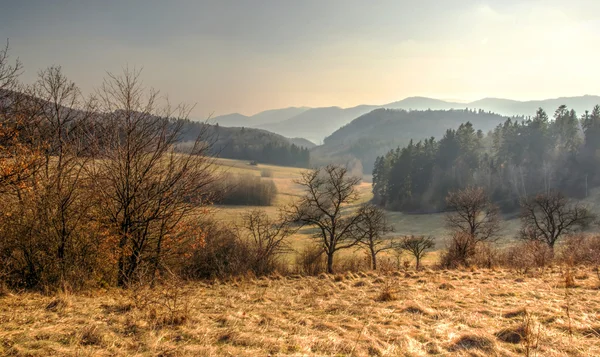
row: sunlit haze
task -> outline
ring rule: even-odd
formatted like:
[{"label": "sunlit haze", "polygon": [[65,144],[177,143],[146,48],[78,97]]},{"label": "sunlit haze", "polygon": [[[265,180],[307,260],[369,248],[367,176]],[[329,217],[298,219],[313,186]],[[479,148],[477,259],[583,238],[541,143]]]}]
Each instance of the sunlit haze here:
[{"label": "sunlit haze", "polygon": [[600,1],[590,0],[557,1],[471,0],[448,1],[284,1],[6,1],[0,13],[0,38],[10,39],[11,53],[21,59],[25,66],[24,82],[33,82],[38,70],[59,63],[67,75],[88,94],[100,84],[106,71],[117,72],[124,66],[143,68],[144,84],[159,89],[173,101],[197,104],[192,115],[196,119],[234,112],[251,114],[268,109],[295,106],[354,106],[360,104],[381,104],[412,96],[425,96],[442,99],[473,100],[485,97],[499,97],[524,100],[599,93],[600,74],[596,63],[600,55]]}]

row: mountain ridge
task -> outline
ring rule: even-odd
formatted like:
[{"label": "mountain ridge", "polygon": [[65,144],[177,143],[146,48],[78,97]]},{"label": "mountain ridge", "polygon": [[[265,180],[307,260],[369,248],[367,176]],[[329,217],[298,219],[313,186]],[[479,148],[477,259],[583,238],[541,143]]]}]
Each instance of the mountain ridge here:
[{"label": "mountain ridge", "polygon": [[[249,117],[236,113],[216,117],[211,120],[220,125],[227,126],[233,115],[237,126],[257,127],[288,137],[301,137],[318,144],[338,129],[355,119],[375,109],[381,108],[411,110],[423,110],[478,109],[504,116],[531,116],[540,106],[551,115],[558,106],[564,104],[580,113],[584,110],[589,110],[596,104],[600,103],[600,96],[586,94],[580,96],[560,97],[537,100],[520,101],[511,99],[488,97],[466,103],[456,102],[420,96],[413,96],[397,101],[381,105],[371,105],[363,104],[347,108],[342,108],[338,106],[318,107],[317,108],[295,107],[268,110]],[[263,118],[266,111],[270,114],[265,117],[278,120],[268,122],[264,118],[261,123],[250,118],[256,117]],[[292,108],[298,111],[295,115],[289,116],[293,113]]]}]

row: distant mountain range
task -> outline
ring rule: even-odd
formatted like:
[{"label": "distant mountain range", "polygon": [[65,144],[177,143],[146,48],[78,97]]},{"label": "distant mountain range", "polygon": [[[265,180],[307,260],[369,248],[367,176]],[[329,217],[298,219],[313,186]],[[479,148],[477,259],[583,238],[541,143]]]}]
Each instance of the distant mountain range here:
[{"label": "distant mountain range", "polygon": [[335,131],[360,116],[379,108],[413,110],[438,110],[461,109],[479,109],[505,116],[533,116],[538,108],[543,108],[551,116],[558,106],[563,105],[575,110],[580,114],[587,110],[591,110],[596,104],[600,104],[600,96],[586,95],[580,96],[528,101],[520,101],[497,98],[487,98],[468,103],[460,103],[424,97],[410,97],[399,101],[381,105],[361,105],[349,108],[331,107],[313,108],[297,107],[269,110],[250,116],[245,116],[237,113],[220,116],[211,119],[210,123],[217,123],[222,126],[246,127],[261,128],[291,138],[304,138],[318,144]]}]

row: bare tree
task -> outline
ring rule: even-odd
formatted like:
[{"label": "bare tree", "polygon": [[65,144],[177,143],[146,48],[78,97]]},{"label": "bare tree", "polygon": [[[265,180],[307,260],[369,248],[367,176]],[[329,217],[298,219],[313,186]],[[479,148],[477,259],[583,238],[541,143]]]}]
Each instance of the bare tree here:
[{"label": "bare tree", "polygon": [[37,116],[36,129],[43,144],[41,168],[32,181],[32,186],[36,193],[35,207],[39,210],[38,217],[40,224],[40,235],[50,243],[58,264],[59,280],[67,280],[67,270],[76,268],[82,265],[80,259],[84,258],[75,251],[82,249],[83,239],[82,226],[86,224],[89,210],[92,205],[84,186],[90,186],[83,169],[90,159],[79,154],[83,151],[83,129],[92,113],[92,102],[83,100],[81,93],[74,83],[68,80],[59,67],[54,66],[40,72],[38,80],[31,91],[31,96],[35,102]]},{"label": "bare tree", "polygon": [[409,252],[415,259],[416,263],[415,266],[416,270],[420,270],[420,263],[422,259],[426,254],[427,250],[433,248],[435,245],[434,241],[432,237],[410,235],[403,237],[400,243],[399,247],[404,250]]},{"label": "bare tree", "polygon": [[451,233],[453,238],[450,247],[452,259],[458,259],[462,264],[466,264],[469,257],[475,249],[475,246],[481,242],[492,241],[498,238],[498,234],[501,230],[500,223],[500,216],[498,208],[492,204],[484,190],[479,187],[467,187],[467,188],[449,193],[446,199],[447,206],[450,212],[446,216],[446,226]]},{"label": "bare tree", "polygon": [[9,47],[9,41],[7,40],[5,47],[2,49],[0,49],[0,102],[4,97],[4,96],[9,94],[8,92],[13,90],[17,87],[18,83],[18,77],[22,72],[23,68],[22,64],[18,58],[11,64],[10,58]]},{"label": "bare tree", "polygon": [[291,205],[289,209],[292,220],[316,227],[318,231],[314,236],[321,244],[323,251],[327,257],[327,273],[333,273],[334,256],[337,251],[355,246],[359,241],[355,231],[357,226],[363,218],[360,212],[354,211],[348,206],[357,201],[359,197],[355,187],[360,183],[360,178],[351,176],[345,167],[333,165],[330,165],[306,172],[295,182],[304,188],[305,194],[299,201]]},{"label": "bare tree", "polygon": [[238,230],[238,236],[248,245],[251,256],[247,258],[251,260],[250,265],[256,275],[262,275],[271,272],[275,267],[276,261],[281,255],[290,250],[288,238],[297,232],[300,226],[294,224],[288,220],[286,216],[282,214],[278,219],[271,219],[264,210],[256,209],[244,213],[242,217],[242,223]]},{"label": "bare tree", "polygon": [[158,103],[158,92],[144,89],[139,78],[140,72],[127,70],[120,76],[110,74],[98,92],[102,113],[94,129],[99,138],[96,150],[98,156],[91,168],[101,202],[99,209],[102,219],[118,239],[117,282],[120,286],[126,285],[137,273],[141,265],[146,264],[148,273],[153,276],[163,267],[163,258],[169,250],[182,246],[181,237],[187,240],[202,239],[199,235],[181,235],[179,229],[191,219],[194,210],[212,200],[208,187],[215,179],[213,161],[208,156],[209,149],[202,132],[185,154],[176,152],[183,123],[181,119],[187,117],[190,108],[180,107],[173,110],[167,105],[160,111]]},{"label": "bare tree", "polygon": [[393,232],[393,228],[388,222],[384,210],[372,204],[364,204],[359,211],[362,216],[354,231],[358,234],[358,240],[360,247],[364,249],[370,254],[371,260],[371,266],[373,270],[377,270],[377,255],[384,251],[394,249],[394,243],[392,238],[384,238],[385,234]]},{"label": "bare tree", "polygon": [[38,167],[40,163],[38,152],[28,141],[28,136],[24,134],[32,128],[33,115],[30,109],[31,101],[24,95],[20,91],[19,77],[23,68],[22,64],[17,58],[13,63],[10,58],[8,40],[6,46],[0,50],[0,192],[5,192],[18,186],[22,181],[30,176]]},{"label": "bare tree", "polygon": [[522,227],[520,233],[520,238],[526,240],[535,240],[544,242],[552,249],[561,237],[578,231],[584,229],[595,220],[595,215],[589,211],[586,207],[578,203],[573,205],[564,195],[557,191],[549,191],[548,193],[540,194],[521,201],[521,215]]}]

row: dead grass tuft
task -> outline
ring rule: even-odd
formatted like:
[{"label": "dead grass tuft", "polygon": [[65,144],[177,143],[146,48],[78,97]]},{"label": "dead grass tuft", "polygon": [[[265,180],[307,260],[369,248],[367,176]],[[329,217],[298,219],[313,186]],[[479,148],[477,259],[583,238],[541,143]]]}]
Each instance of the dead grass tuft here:
[{"label": "dead grass tuft", "polygon": [[71,306],[71,299],[66,295],[62,295],[58,297],[57,297],[50,302],[50,303],[46,305],[45,309],[49,311],[58,312],[62,312]]},{"label": "dead grass tuft", "polygon": [[520,325],[512,327],[503,329],[497,332],[495,336],[501,341],[512,344],[520,344],[525,336],[525,330],[523,325]]},{"label": "dead grass tuft", "polygon": [[448,349],[449,351],[454,352],[462,350],[474,350],[472,349],[480,350],[487,353],[492,353],[495,349],[495,344],[490,338],[480,335],[464,335],[460,337],[451,344]]},{"label": "dead grass tuft", "polygon": [[453,285],[449,283],[443,283],[438,286],[438,289],[443,290],[451,290],[455,289],[454,285]]},{"label": "dead grass tuft", "polygon": [[105,339],[105,334],[98,325],[89,325],[85,327],[81,330],[80,343],[81,345],[92,346],[103,346]]},{"label": "dead grass tuft", "polygon": [[521,317],[525,316],[527,314],[527,310],[524,308],[520,308],[520,309],[509,311],[504,313],[503,316],[504,318],[513,319],[511,318]]}]

